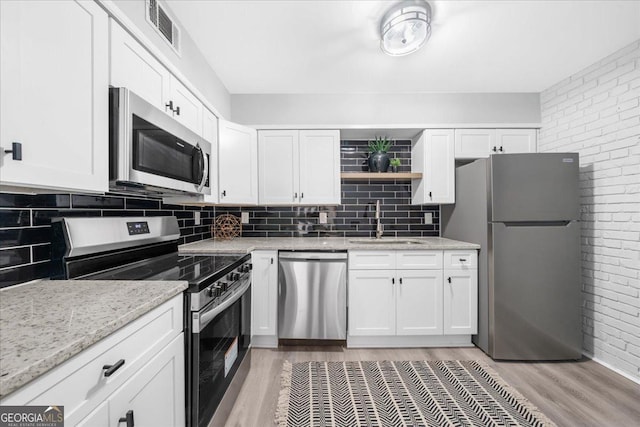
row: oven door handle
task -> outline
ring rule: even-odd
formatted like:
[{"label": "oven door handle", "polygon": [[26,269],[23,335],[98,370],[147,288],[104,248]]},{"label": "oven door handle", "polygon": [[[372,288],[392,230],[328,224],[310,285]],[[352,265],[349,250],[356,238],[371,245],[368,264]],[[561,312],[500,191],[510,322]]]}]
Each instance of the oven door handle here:
[{"label": "oven door handle", "polygon": [[192,333],[198,333],[208,325],[212,320],[242,297],[252,284],[249,276],[236,290],[231,296],[220,304],[212,308],[206,310],[200,313],[192,313]]}]

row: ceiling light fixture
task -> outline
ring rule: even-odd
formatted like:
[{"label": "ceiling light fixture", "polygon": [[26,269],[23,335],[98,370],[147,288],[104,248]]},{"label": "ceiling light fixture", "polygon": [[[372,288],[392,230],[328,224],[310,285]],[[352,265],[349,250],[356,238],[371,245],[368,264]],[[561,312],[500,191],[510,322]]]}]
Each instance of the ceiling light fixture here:
[{"label": "ceiling light fixture", "polygon": [[431,8],[427,2],[423,0],[408,0],[395,5],[386,12],[382,19],[380,28],[381,40],[381,49],[387,54],[393,56],[402,56],[407,55],[416,51],[425,44],[431,33]]}]

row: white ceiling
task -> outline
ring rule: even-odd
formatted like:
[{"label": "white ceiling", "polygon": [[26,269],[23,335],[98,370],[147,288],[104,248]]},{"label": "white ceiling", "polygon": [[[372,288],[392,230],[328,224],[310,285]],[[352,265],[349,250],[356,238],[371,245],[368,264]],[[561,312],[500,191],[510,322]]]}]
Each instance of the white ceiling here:
[{"label": "white ceiling", "polygon": [[225,1],[167,0],[169,7],[199,47],[231,94],[299,93],[509,92],[539,92],[634,41],[640,38],[640,1],[432,1],[433,18],[431,39],[420,51],[405,57],[391,57],[382,53],[379,46],[378,31],[380,17],[396,1],[334,0],[243,0]]}]

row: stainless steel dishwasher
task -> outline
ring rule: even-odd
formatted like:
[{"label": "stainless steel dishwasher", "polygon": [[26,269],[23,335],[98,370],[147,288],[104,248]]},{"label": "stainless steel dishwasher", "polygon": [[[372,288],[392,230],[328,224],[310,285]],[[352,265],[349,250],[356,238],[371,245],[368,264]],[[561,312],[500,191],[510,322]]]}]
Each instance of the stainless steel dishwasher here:
[{"label": "stainless steel dishwasher", "polygon": [[279,259],[278,335],[280,339],[324,339],[341,340],[346,339],[346,287],[347,253],[343,252],[290,252],[280,251]]}]

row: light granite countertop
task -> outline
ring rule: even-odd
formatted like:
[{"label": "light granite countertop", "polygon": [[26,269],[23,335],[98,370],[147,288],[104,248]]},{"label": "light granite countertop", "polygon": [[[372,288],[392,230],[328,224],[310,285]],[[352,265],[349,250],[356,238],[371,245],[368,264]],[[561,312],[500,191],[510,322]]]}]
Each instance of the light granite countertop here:
[{"label": "light granite countertop", "polygon": [[451,250],[479,249],[480,245],[438,237],[432,237],[382,238],[380,242],[368,243],[374,239],[347,237],[289,237],[279,238],[237,238],[231,241],[205,240],[179,246],[179,252],[184,254],[235,253],[248,253],[254,250],[381,250]]},{"label": "light granite countertop", "polygon": [[0,290],[0,397],[5,396],[58,365],[185,290],[189,284],[185,281],[135,281],[41,280]]}]

